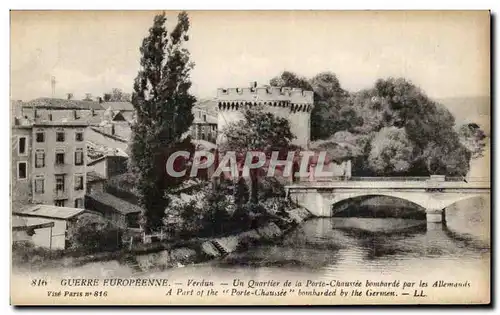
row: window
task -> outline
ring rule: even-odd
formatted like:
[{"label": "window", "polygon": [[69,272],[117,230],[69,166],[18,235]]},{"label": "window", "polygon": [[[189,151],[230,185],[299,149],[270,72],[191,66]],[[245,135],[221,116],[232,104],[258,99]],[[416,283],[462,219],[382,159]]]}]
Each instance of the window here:
[{"label": "window", "polygon": [[56,181],[56,192],[63,192],[65,189],[65,180],[64,175],[55,175]]},{"label": "window", "polygon": [[75,190],[83,190],[84,186],[84,176],[82,175],[75,175]]},{"label": "window", "polygon": [[206,120],[206,115],[203,115],[203,121],[205,121],[206,123],[207,118]]},{"label": "window", "polygon": [[19,155],[26,155],[27,153],[26,147],[27,143],[27,137],[22,136],[24,137],[19,137],[19,141],[18,152]]},{"label": "window", "polygon": [[65,140],[65,133],[63,131],[60,131],[56,132],[56,141],[59,142],[64,142]]},{"label": "window", "polygon": [[76,198],[74,202],[74,207],[77,208],[84,208],[83,199],[84,198]]},{"label": "window", "polygon": [[35,178],[35,193],[44,193],[44,178]]},{"label": "window", "polygon": [[63,200],[55,200],[55,206],[62,207],[66,206],[65,205],[65,201]]},{"label": "window", "polygon": [[75,136],[75,140],[79,142],[83,141],[83,132],[76,132]]},{"label": "window", "polygon": [[18,162],[18,179],[26,179],[27,177],[27,162]]},{"label": "window", "polygon": [[43,132],[37,132],[36,135],[36,142],[39,143],[43,143],[45,139],[45,133]]},{"label": "window", "polygon": [[35,156],[35,167],[37,168],[41,168],[45,167],[45,152],[42,150],[37,150]]},{"label": "window", "polygon": [[83,149],[81,148],[77,148],[75,152],[75,165],[83,165]]},{"label": "window", "polygon": [[65,155],[64,152],[56,152],[56,159],[55,163],[59,165],[64,164]]}]

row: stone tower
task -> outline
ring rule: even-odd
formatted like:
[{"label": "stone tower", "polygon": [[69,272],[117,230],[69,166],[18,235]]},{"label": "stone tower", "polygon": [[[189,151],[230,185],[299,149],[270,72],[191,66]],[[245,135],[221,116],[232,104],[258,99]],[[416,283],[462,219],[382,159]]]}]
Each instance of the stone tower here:
[{"label": "stone tower", "polygon": [[[243,119],[243,109],[261,105],[265,111],[286,119],[290,122],[291,131],[295,136],[293,143],[307,149],[309,145],[310,137],[310,116],[313,105],[313,91],[305,91],[299,88],[277,87],[256,87],[256,83],[252,83],[250,88],[218,88],[217,93],[218,125],[218,134],[220,135],[225,126],[229,123]],[[221,141],[220,136],[218,141]]]}]

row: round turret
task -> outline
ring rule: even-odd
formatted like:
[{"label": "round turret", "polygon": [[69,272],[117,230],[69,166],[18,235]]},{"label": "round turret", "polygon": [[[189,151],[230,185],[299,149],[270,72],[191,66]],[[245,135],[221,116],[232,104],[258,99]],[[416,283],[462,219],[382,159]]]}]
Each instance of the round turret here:
[{"label": "round turret", "polygon": [[313,99],[314,95],[313,91],[306,91],[299,88],[279,87],[268,87],[270,86],[258,87],[255,82],[248,88],[218,88],[217,93],[218,129],[220,135],[224,128],[228,123],[238,121],[243,119],[243,112],[245,109],[259,106],[263,107],[266,112],[270,112],[279,117],[286,118],[290,123],[291,130],[296,137],[293,143],[307,149],[310,138],[310,114],[314,106]]}]

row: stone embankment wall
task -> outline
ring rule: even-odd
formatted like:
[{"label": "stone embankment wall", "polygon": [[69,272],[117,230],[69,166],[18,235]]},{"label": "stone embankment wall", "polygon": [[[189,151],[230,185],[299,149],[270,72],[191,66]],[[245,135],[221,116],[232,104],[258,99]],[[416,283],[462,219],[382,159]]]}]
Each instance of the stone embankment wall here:
[{"label": "stone embankment wall", "polygon": [[246,247],[256,244],[268,242],[275,240],[283,236],[287,231],[311,217],[310,212],[302,208],[296,208],[288,211],[288,220],[283,223],[281,228],[276,224],[272,222],[253,230],[247,231],[231,236],[219,238],[204,242],[201,247],[202,254],[211,257],[220,257]]},{"label": "stone embankment wall", "polygon": [[298,208],[287,211],[287,219],[278,225],[272,222],[256,229],[242,232],[238,234],[206,240],[200,244],[168,250],[157,253],[152,253],[135,256],[136,264],[128,262],[128,265],[133,267],[138,272],[146,272],[151,269],[158,268],[181,267],[186,264],[199,262],[221,258],[233,252],[244,250],[249,247],[264,243],[268,243],[280,239],[283,235],[296,226],[313,216],[308,211],[302,208]]}]

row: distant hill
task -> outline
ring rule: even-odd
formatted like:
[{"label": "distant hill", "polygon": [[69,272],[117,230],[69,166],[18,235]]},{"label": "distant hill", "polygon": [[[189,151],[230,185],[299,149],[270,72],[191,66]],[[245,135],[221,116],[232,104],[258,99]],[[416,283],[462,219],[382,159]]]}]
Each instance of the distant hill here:
[{"label": "distant hill", "polygon": [[491,108],[490,97],[484,96],[480,96],[476,97],[457,97],[436,99],[434,100],[446,106],[455,117],[457,126],[466,123],[474,122],[480,125],[485,132],[489,135],[490,131],[490,118]]}]

